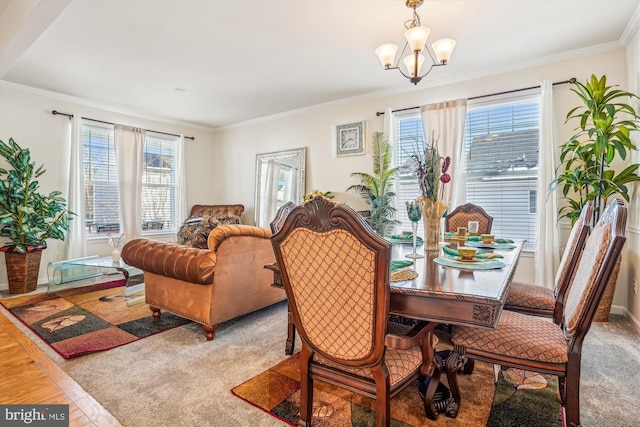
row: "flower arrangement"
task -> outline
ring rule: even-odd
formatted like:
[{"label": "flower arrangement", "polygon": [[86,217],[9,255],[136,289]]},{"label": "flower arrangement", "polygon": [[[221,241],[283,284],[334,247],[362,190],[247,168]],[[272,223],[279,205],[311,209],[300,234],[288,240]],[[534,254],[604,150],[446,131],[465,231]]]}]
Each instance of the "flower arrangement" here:
[{"label": "flower arrangement", "polygon": [[111,244],[112,245],[114,249],[118,249],[124,242],[125,235],[123,234],[115,236],[112,236],[109,232],[107,235],[109,244]]},{"label": "flower arrangement", "polygon": [[416,148],[414,153],[410,154],[407,167],[410,168],[418,180],[422,197],[436,201],[443,197],[444,185],[451,181],[451,177],[447,172],[451,164],[451,159],[449,156],[443,157],[439,154],[437,147],[437,141],[432,143],[426,142],[416,139]]},{"label": "flower arrangement", "polygon": [[323,197],[327,199],[331,199],[335,198],[331,191],[326,192],[322,192],[318,190],[314,190],[314,191],[305,195],[303,204],[304,203],[306,203],[310,201],[314,198],[318,196],[319,196]]}]

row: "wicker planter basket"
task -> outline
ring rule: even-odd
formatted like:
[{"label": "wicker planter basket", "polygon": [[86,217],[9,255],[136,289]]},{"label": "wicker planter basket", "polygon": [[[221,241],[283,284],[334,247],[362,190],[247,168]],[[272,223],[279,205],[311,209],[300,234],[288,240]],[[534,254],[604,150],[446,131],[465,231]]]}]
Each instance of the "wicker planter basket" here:
[{"label": "wicker planter basket", "polygon": [[6,267],[10,294],[21,294],[30,292],[36,289],[42,253],[42,250],[36,250],[25,254],[9,252],[5,252]]}]

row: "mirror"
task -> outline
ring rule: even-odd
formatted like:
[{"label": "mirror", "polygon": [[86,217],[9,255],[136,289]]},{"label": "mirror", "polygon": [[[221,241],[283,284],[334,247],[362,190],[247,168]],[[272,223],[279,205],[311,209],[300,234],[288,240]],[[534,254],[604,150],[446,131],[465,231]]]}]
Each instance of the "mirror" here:
[{"label": "mirror", "polygon": [[305,187],[305,170],[306,148],[297,149],[261,154],[256,155],[256,171],[254,224],[259,227],[268,228],[270,223],[275,217],[278,209],[287,202],[291,201],[298,205],[303,202]]}]

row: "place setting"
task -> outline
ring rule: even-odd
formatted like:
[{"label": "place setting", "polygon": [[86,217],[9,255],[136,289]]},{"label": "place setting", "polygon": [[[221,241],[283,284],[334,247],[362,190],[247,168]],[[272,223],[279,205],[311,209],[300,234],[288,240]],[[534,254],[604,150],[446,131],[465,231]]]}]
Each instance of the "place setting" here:
[{"label": "place setting", "polygon": [[477,248],[469,246],[462,246],[455,249],[443,245],[442,249],[443,255],[434,259],[435,263],[443,266],[463,269],[478,270],[487,270],[504,268],[505,264],[500,259],[504,257],[498,253],[478,251]]}]

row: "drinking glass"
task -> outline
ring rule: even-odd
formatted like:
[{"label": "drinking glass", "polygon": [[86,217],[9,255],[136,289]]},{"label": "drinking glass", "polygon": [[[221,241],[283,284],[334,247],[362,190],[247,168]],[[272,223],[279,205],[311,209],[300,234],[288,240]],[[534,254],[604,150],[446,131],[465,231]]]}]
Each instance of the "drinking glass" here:
[{"label": "drinking glass", "polygon": [[406,202],[407,212],[409,218],[412,223],[413,245],[413,252],[406,255],[406,257],[415,259],[418,258],[424,258],[424,255],[418,254],[416,250],[417,242],[417,233],[418,223],[422,216],[424,206],[423,202],[419,201],[414,201],[410,202]]},{"label": "drinking glass", "polygon": [[468,231],[470,236],[476,236],[478,235],[479,223],[478,221],[469,221],[468,224]]}]

